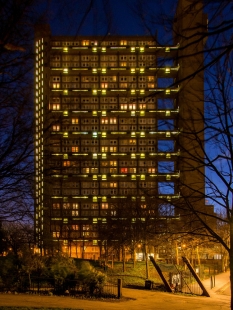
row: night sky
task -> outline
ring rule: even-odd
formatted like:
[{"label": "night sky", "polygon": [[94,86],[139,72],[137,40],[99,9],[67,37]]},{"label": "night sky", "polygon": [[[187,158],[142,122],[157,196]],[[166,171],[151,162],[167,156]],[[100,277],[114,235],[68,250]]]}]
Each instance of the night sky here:
[{"label": "night sky", "polygon": [[50,5],[45,7],[46,12],[46,19],[51,27],[53,35],[99,35],[104,36],[109,34],[114,35],[150,35],[154,36],[156,34],[163,43],[168,42],[171,38],[171,28],[164,26],[163,18],[165,15],[171,17],[174,15],[177,1],[167,0],[87,0],[70,0],[65,2],[61,0],[54,1],[50,1]]}]

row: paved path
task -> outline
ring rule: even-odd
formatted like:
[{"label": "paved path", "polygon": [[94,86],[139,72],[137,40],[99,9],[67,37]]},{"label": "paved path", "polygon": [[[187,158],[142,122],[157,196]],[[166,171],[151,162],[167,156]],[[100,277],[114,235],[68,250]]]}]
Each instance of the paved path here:
[{"label": "paved path", "polygon": [[123,291],[123,296],[127,297],[120,301],[99,301],[78,299],[67,297],[27,295],[21,294],[17,295],[5,294],[0,294],[0,306],[5,306],[44,307],[52,307],[69,308],[87,310],[126,310],[130,309],[137,310],[196,310],[230,310],[230,296],[218,294],[218,292],[229,280],[229,273],[225,273],[220,275],[216,276],[215,283],[216,285],[214,289],[210,290],[210,280],[205,280],[204,284],[206,288],[210,293],[211,297],[201,297],[185,296],[181,294],[176,294],[153,291],[128,289],[124,288]]},{"label": "paved path", "polygon": [[217,294],[221,294],[230,284],[230,273],[228,270],[227,272],[219,274],[215,276],[215,285],[212,289],[211,286],[211,280],[209,279],[207,279],[203,281],[202,282],[207,290],[210,294],[210,295],[213,299],[216,295]]}]

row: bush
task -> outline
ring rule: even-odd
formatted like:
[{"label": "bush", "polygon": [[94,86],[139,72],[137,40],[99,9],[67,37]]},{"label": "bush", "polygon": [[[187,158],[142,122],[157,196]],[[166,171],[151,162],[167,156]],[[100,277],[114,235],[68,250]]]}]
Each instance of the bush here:
[{"label": "bush", "polygon": [[81,265],[81,267],[78,273],[78,279],[81,284],[82,282],[82,284],[86,290],[89,290],[90,295],[92,295],[98,291],[100,294],[106,281],[106,277],[103,273],[98,271],[88,262],[82,262]]}]

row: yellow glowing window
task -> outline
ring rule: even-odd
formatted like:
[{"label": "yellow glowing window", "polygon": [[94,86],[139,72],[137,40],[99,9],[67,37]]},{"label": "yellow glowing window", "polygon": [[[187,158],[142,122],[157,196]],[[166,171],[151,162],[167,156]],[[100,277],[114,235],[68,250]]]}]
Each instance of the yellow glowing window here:
[{"label": "yellow glowing window", "polygon": [[69,112],[67,111],[63,111],[63,116],[68,116]]},{"label": "yellow glowing window", "polygon": [[53,103],[52,105],[52,109],[55,110],[60,110],[61,107],[59,103]]},{"label": "yellow glowing window", "polygon": [[[140,89],[140,94],[143,95],[145,94],[145,90],[144,89]],[[149,88],[149,85],[148,86]]]},{"label": "yellow glowing window", "polygon": [[108,209],[108,203],[102,203],[101,205],[101,209]]},{"label": "yellow glowing window", "polygon": [[63,90],[63,94],[66,95],[68,95],[68,90]]},{"label": "yellow glowing window", "polygon": [[121,62],[120,65],[122,67],[126,67],[127,66],[127,62]]},{"label": "yellow glowing window", "polygon": [[102,180],[107,180],[107,176],[106,175],[102,175]]},{"label": "yellow glowing window", "polygon": [[53,83],[52,86],[52,88],[57,89],[55,88],[60,88],[60,83]]},{"label": "yellow glowing window", "polygon": [[106,89],[104,89],[101,91],[102,95],[106,95]]},{"label": "yellow glowing window", "polygon": [[63,52],[68,52],[68,47],[64,47],[63,50]]},{"label": "yellow glowing window", "polygon": [[93,95],[97,95],[97,90],[95,89],[93,89],[92,92]]},{"label": "yellow glowing window", "polygon": [[145,175],[141,175],[140,178],[141,180],[145,180]]},{"label": "yellow glowing window", "polygon": [[148,168],[148,173],[155,173],[156,172],[155,168]]},{"label": "yellow glowing window", "polygon": [[145,68],[140,68],[139,72],[142,73],[144,73],[145,72]]},{"label": "yellow glowing window", "polygon": [[92,115],[95,116],[97,116],[97,111],[92,111]]},{"label": "yellow glowing window", "polygon": [[135,52],[135,47],[131,47],[131,52]]},{"label": "yellow glowing window", "polygon": [[101,124],[108,124],[108,120],[109,122],[108,118],[101,118]]},{"label": "yellow glowing window", "polygon": [[169,93],[170,95],[170,89],[166,89],[165,93],[168,95]]},{"label": "yellow glowing window", "polygon": [[144,47],[140,47],[140,52],[144,52],[145,50],[145,48]]},{"label": "yellow glowing window", "polygon": [[170,116],[171,114],[171,112],[170,111],[166,111],[165,114],[166,116]]},{"label": "yellow glowing window", "polygon": [[110,124],[116,124],[117,123],[117,119],[115,118],[110,118]]},{"label": "yellow glowing window", "polygon": [[101,152],[108,152],[108,146],[102,146],[101,148]]},{"label": "yellow glowing window", "polygon": [[131,89],[131,94],[135,94],[136,90],[135,92],[135,89]]},{"label": "yellow glowing window", "polygon": [[145,116],[145,111],[140,111],[140,116]]},{"label": "yellow glowing window", "polygon": [[131,73],[135,73],[136,71],[136,69],[134,68],[132,68],[130,69]]},{"label": "yellow glowing window", "polygon": [[93,153],[93,159],[97,159],[97,153]]},{"label": "yellow glowing window", "polygon": [[93,180],[97,180],[97,175],[93,175]]},{"label": "yellow glowing window", "polygon": [[136,135],[136,133],[135,132],[131,132],[131,137],[137,136]]},{"label": "yellow glowing window", "polygon": [[142,109],[146,109],[146,104],[144,102],[143,104],[139,104],[139,109],[142,110]]},{"label": "yellow glowing window", "polygon": [[117,147],[115,145],[114,147],[110,147],[110,152],[117,152]]},{"label": "yellow glowing window", "polygon": [[145,158],[145,154],[143,153],[141,153],[140,156],[140,158]]},{"label": "yellow glowing window", "polygon": [[170,52],[170,47],[166,47],[165,50],[165,52]]},{"label": "yellow glowing window", "polygon": [[96,68],[92,68],[92,73],[97,73],[97,69]]},{"label": "yellow glowing window", "polygon": [[60,129],[60,125],[53,125],[52,130],[55,131],[59,131]]},{"label": "yellow glowing window", "polygon": [[72,152],[78,152],[79,150],[78,146],[73,146],[72,148]]},{"label": "yellow glowing window", "polygon": [[141,132],[140,135],[140,137],[145,137],[145,132]]},{"label": "yellow glowing window", "polygon": [[110,161],[110,166],[117,166],[117,161]]},{"label": "yellow glowing window", "polygon": [[72,124],[78,124],[79,123],[79,119],[77,118],[72,118]]},{"label": "yellow glowing window", "polygon": [[102,73],[106,73],[107,69],[106,71],[106,68],[102,68],[101,71]]},{"label": "yellow glowing window", "polygon": [[131,180],[136,180],[136,175],[131,175]]},{"label": "yellow glowing window", "polygon": [[165,72],[166,74],[170,73],[170,68],[166,67],[168,68],[165,68]]},{"label": "yellow glowing window", "polygon": [[99,201],[98,200],[97,196],[93,196],[93,197],[92,201],[95,202]]},{"label": "yellow glowing window", "polygon": [[107,133],[106,132],[102,132],[101,136],[104,137],[108,136],[107,135]]},{"label": "yellow glowing window", "polygon": [[90,42],[88,41],[90,40],[83,40],[82,43],[83,46],[88,46]]},{"label": "yellow glowing window", "polygon": [[134,139],[130,139],[129,142],[129,144],[134,145],[136,145],[136,140]]},{"label": "yellow glowing window", "polygon": [[106,52],[106,47],[102,47],[101,50],[102,52]]},{"label": "yellow glowing window", "polygon": [[64,161],[63,164],[64,167],[70,167],[71,164],[70,161]]},{"label": "yellow glowing window", "polygon": [[106,116],[106,111],[102,111],[102,116]]},{"label": "yellow glowing window", "polygon": [[68,68],[64,68],[63,71],[63,73],[67,74],[68,72]]},{"label": "yellow glowing window", "polygon": [[131,156],[131,158],[135,159],[136,158],[136,154],[134,153],[132,153]]},{"label": "yellow glowing window", "polygon": [[68,137],[68,132],[64,132],[63,135],[63,137]]},{"label": "yellow glowing window", "polygon": [[102,159],[106,159],[107,158],[107,154],[106,153],[102,153]]},{"label": "yellow glowing window", "polygon": [[97,132],[93,132],[92,135],[93,137],[97,137],[98,135],[98,133]]},{"label": "yellow glowing window", "polygon": [[92,52],[97,52],[97,47],[92,47]]},{"label": "yellow glowing window", "polygon": [[127,41],[125,40],[121,40],[120,43],[120,45],[127,45]]}]

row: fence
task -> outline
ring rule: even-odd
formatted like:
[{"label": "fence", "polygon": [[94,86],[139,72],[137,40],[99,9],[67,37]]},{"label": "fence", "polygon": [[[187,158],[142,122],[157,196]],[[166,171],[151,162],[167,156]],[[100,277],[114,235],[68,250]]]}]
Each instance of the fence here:
[{"label": "fence", "polygon": [[20,280],[20,284],[17,288],[22,292],[26,292],[32,294],[48,295],[52,294],[59,295],[67,295],[75,297],[82,295],[93,296],[97,297],[110,298],[121,298],[122,284],[121,280],[118,279],[118,283],[114,284],[110,283],[105,283],[107,284],[97,286],[95,283],[84,284],[77,279],[71,280],[56,280],[55,282],[54,278],[38,277],[33,277],[29,279],[28,277],[22,277]]}]

